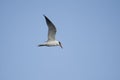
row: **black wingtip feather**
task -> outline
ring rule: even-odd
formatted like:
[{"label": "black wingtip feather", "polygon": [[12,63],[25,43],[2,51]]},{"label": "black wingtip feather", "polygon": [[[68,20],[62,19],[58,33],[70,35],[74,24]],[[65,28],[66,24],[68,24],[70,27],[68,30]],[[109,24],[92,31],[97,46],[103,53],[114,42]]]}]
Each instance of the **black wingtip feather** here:
[{"label": "black wingtip feather", "polygon": [[43,15],[44,16],[46,21],[48,24],[52,23],[53,24],[49,19],[47,16]]},{"label": "black wingtip feather", "polygon": [[46,17],[44,13],[43,15],[45,17]]},{"label": "black wingtip feather", "polygon": [[45,17],[44,13],[43,16],[46,18],[44,19],[48,19],[46,15]]}]

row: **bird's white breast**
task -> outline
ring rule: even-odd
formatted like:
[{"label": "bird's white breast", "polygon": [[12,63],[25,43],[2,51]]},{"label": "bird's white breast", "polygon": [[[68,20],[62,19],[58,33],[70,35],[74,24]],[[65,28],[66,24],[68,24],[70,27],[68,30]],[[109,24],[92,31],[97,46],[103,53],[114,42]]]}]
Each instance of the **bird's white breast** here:
[{"label": "bird's white breast", "polygon": [[59,42],[55,40],[56,41],[47,41],[45,44],[48,46],[58,46],[59,44]]}]

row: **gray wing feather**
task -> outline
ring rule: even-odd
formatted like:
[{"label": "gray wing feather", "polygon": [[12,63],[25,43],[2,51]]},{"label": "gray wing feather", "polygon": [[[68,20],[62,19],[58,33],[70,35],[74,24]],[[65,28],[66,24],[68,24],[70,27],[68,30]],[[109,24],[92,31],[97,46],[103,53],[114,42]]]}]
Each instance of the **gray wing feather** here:
[{"label": "gray wing feather", "polygon": [[48,40],[55,40],[56,31],[57,31],[54,24],[44,15],[48,28]]}]

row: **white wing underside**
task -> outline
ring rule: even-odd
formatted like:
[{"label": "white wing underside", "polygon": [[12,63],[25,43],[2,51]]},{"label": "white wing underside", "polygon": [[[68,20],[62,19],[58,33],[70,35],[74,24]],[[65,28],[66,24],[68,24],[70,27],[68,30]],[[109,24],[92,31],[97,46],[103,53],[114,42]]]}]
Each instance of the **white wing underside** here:
[{"label": "white wing underside", "polygon": [[45,17],[48,28],[48,41],[52,41],[55,40],[56,30],[56,29],[53,23],[45,16],[43,17]]}]

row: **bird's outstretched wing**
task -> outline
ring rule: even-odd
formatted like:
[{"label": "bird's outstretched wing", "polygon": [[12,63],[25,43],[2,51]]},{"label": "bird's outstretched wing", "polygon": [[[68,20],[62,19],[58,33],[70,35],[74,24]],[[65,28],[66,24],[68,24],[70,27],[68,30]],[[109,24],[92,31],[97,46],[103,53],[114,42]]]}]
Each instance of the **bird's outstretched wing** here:
[{"label": "bird's outstretched wing", "polygon": [[44,15],[43,15],[45,18],[48,28],[48,41],[53,40],[55,40],[56,31],[57,31],[54,24]]}]

